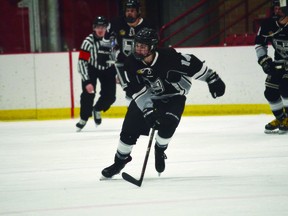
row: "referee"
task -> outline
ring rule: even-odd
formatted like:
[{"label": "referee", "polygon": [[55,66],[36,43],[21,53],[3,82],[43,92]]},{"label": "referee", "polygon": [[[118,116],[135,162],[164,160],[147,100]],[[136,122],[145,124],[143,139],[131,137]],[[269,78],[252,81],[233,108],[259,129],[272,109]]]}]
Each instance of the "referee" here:
[{"label": "referee", "polygon": [[[82,43],[80,50],[78,64],[78,71],[82,78],[82,92],[80,96],[80,121],[76,125],[78,132],[82,130],[93,113],[94,119],[96,126],[100,125],[102,121],[101,116],[101,111],[107,111],[110,107],[116,100],[116,85],[115,76],[116,74],[115,67],[107,64],[107,62],[110,58],[111,48],[111,44],[102,40],[102,39],[106,32],[108,24],[109,24],[106,18],[102,16],[95,17],[93,24],[93,33],[89,34]],[[96,91],[97,79],[100,83],[100,89],[99,98],[93,107]]]}]

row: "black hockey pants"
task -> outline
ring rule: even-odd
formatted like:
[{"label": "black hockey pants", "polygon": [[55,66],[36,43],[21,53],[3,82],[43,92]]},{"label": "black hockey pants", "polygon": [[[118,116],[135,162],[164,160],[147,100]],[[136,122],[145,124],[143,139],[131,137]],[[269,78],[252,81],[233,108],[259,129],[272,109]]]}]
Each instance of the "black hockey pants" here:
[{"label": "black hockey pants", "polygon": [[[116,73],[114,67],[111,67],[111,68],[101,71],[94,69],[89,68],[89,74],[91,82],[91,83],[94,87],[94,91],[96,92],[96,90],[97,80],[99,80],[100,84],[100,92],[99,94],[100,96],[95,105],[95,110],[98,111],[107,111],[114,102],[115,102],[116,98],[116,84],[115,77]],[[93,105],[95,96],[96,93],[94,94],[89,94],[86,90],[86,85],[82,80],[82,92],[80,98],[80,115],[81,119],[85,120],[89,120],[87,119],[92,116]]]},{"label": "black hockey pants", "polygon": [[[286,73],[283,72],[282,74],[280,73],[273,75],[268,75],[265,82],[265,91],[264,93],[265,97],[271,106],[273,107],[273,104],[277,104],[278,102],[282,100],[282,101],[288,98],[288,75],[287,71]],[[272,111],[275,117],[278,118],[284,115],[283,110],[287,115],[288,113],[288,109],[287,105],[285,106],[286,103],[283,103],[284,106],[276,108],[272,109]]]},{"label": "black hockey pants", "polygon": [[[171,138],[179,124],[182,114],[184,110],[186,98],[185,96],[176,96],[162,100],[157,100],[153,101],[154,107],[158,110],[159,118],[160,125],[158,131],[158,135],[163,138]],[[132,100],[129,106],[123,123],[121,132],[120,136],[120,140],[124,143],[130,145],[134,145],[141,134],[142,135],[149,135],[150,129],[145,120],[143,116],[143,112],[139,109],[134,100]]]}]

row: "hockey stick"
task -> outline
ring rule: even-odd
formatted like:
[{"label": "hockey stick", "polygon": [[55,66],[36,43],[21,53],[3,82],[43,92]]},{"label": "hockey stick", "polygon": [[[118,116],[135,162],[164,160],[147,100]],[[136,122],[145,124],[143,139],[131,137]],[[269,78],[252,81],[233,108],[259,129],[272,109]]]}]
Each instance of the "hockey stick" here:
[{"label": "hockey stick", "polygon": [[147,148],[145,157],[142,169],[141,175],[139,180],[136,179],[127,173],[125,172],[122,173],[122,178],[127,181],[133,184],[139,186],[137,187],[141,187],[143,180],[147,164],[151,147],[152,144],[155,131],[155,130],[153,127],[152,130],[149,140],[148,146]]},{"label": "hockey stick", "polygon": [[123,81],[123,77],[122,76],[119,68],[123,67],[124,64],[116,62],[117,61],[111,60],[106,61],[108,64],[113,65],[114,65],[118,79],[119,79],[119,82],[121,86],[123,89],[127,87],[127,83],[126,83]]}]

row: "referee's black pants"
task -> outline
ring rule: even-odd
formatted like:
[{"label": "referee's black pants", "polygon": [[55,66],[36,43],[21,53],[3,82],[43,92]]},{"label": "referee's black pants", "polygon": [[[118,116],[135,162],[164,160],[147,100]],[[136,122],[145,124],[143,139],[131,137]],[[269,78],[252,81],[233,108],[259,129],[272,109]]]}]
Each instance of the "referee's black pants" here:
[{"label": "referee's black pants", "polygon": [[95,95],[97,94],[96,90],[97,80],[99,80],[100,86],[99,98],[98,99],[94,107],[96,111],[107,111],[114,102],[115,102],[116,98],[116,82],[115,78],[116,72],[114,67],[111,67],[106,70],[97,70],[93,68],[92,70],[91,66],[88,71],[91,82],[92,86],[93,84],[95,94],[89,94],[86,90],[86,82],[85,84],[82,80],[82,92],[80,96],[80,118],[87,121],[90,116],[91,118],[92,114],[92,113]]}]

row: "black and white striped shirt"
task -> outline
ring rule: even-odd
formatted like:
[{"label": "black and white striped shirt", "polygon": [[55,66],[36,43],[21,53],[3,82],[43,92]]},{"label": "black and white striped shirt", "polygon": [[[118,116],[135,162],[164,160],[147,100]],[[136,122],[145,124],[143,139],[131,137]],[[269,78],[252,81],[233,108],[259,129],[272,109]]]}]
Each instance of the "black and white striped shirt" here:
[{"label": "black and white striped shirt", "polygon": [[88,35],[82,43],[80,50],[78,64],[78,71],[81,75],[83,81],[86,81],[90,79],[88,72],[88,65],[89,65],[98,70],[106,70],[109,66],[106,61],[110,59],[110,54],[111,46],[109,42],[104,42],[102,39],[95,37],[93,33],[89,35]]}]

